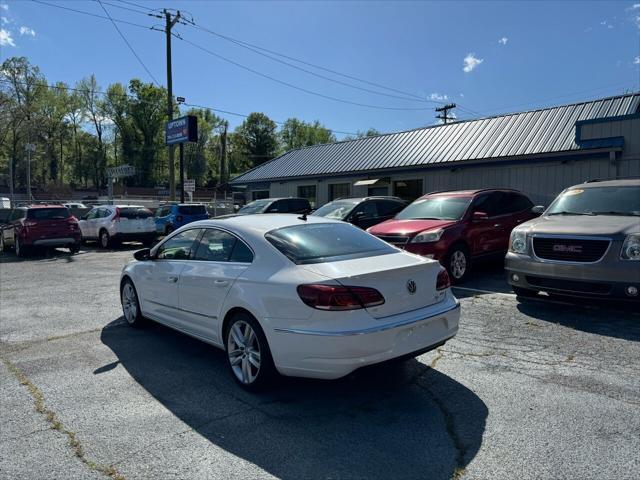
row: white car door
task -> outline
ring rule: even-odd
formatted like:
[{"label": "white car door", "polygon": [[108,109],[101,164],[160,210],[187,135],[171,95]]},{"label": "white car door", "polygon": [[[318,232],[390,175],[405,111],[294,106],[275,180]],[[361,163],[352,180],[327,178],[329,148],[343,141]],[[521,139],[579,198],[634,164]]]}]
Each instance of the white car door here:
[{"label": "white car door", "polygon": [[158,246],[154,258],[144,262],[140,267],[140,277],[137,283],[143,312],[152,318],[175,328],[184,329],[184,321],[179,302],[179,281],[181,273],[193,252],[195,239],[201,234],[201,229],[189,229],[171,237]]},{"label": "white car door", "polygon": [[191,333],[217,343],[223,343],[218,336],[221,309],[225,299],[231,287],[237,278],[250,266],[253,259],[253,253],[245,243],[230,233],[214,228],[206,228],[198,243],[198,247],[192,260],[187,261],[180,274],[179,287],[180,307],[185,319],[185,328]]},{"label": "white car door", "polygon": [[79,227],[83,238],[96,238],[95,225],[95,220],[98,210],[99,209],[94,208],[89,211],[85,217],[78,222]]}]

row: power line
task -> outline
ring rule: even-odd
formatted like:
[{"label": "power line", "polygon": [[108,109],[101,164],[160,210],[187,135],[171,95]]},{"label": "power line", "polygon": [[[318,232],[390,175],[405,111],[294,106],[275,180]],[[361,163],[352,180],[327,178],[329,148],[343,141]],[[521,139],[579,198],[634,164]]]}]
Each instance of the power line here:
[{"label": "power line", "polygon": [[320,93],[285,81],[259,71],[216,53],[202,46],[184,38],[179,35],[173,35],[177,38],[217,58],[241,68],[257,75],[293,89],[301,91],[305,93],[338,102],[357,106],[384,110],[405,111],[419,111],[430,110],[426,107],[415,108],[409,107],[392,107],[368,104],[347,100]]},{"label": "power line", "polygon": [[151,27],[124,20],[112,18],[105,16],[97,14],[60,5],[54,4],[40,0],[31,0],[32,2],[57,8],[70,11],[77,13],[108,20],[141,28],[148,30],[153,30],[153,27]]},{"label": "power line", "polygon": [[149,11],[156,11],[160,9],[152,9],[146,6],[141,5],[136,3],[124,0],[117,0],[121,3],[128,4],[126,5],[134,6],[141,9],[146,9]]},{"label": "power line", "polygon": [[133,54],[157,86],[159,83],[132,46],[108,12],[105,6],[103,5],[101,0],[95,0],[98,2],[105,13],[109,18],[109,19],[120,36]]},{"label": "power line", "polygon": [[101,2],[112,7],[117,8],[118,8],[140,14],[147,15],[150,13],[136,9],[135,9],[121,5],[112,3],[105,1]]},{"label": "power line", "polygon": [[[248,118],[249,115],[208,106],[188,103],[184,102],[183,105],[195,108],[199,108],[209,110],[215,113],[216,112],[235,116],[244,118]],[[35,85],[50,89],[65,90],[80,92],[84,90],[72,87],[65,85],[52,85],[45,83],[36,83]],[[129,98],[142,103],[153,103],[151,102],[140,99],[134,95],[128,94],[127,93],[119,94],[111,93],[111,95],[115,95],[120,97]],[[14,82],[11,80],[0,78],[0,82],[11,84],[16,83],[22,85],[30,85],[26,82],[18,81]],[[357,135],[359,133],[330,129],[332,128],[324,127],[333,132],[348,135]],[[98,95],[106,96],[110,93],[98,90],[93,91]],[[270,119],[275,123],[279,125],[284,125],[286,122]]]}]

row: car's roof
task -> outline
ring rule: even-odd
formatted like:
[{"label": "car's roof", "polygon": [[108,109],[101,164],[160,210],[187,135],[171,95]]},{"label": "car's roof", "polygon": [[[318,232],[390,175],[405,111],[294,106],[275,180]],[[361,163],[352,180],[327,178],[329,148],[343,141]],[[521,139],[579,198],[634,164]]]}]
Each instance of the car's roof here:
[{"label": "car's roof", "polygon": [[141,205],[111,205],[105,204],[103,205],[94,205],[95,208],[146,208],[145,206]]},{"label": "car's roof", "polygon": [[32,209],[53,208],[65,208],[64,205],[60,204],[36,204],[34,205],[30,205],[23,207],[25,208]]},{"label": "car's roof", "polygon": [[363,197],[351,197],[337,198],[331,201],[334,202],[342,202],[340,201],[358,203],[367,200],[383,200],[394,201],[399,203],[406,202],[402,199],[398,197],[390,196],[367,196]]},{"label": "car's roof", "polygon": [[285,227],[299,225],[325,223],[334,223],[346,225],[343,221],[308,215],[304,221],[301,214],[252,214],[250,215],[233,215],[194,222],[188,225],[227,227],[237,231],[250,230],[265,233],[272,230]]},{"label": "car's roof", "polygon": [[425,195],[422,197],[433,196],[450,196],[471,197],[481,193],[496,192],[496,191],[503,192],[509,192],[522,193],[517,190],[506,188],[489,188],[487,189],[464,190],[440,191],[432,192]]},{"label": "car's roof", "polygon": [[579,189],[588,188],[608,187],[621,186],[640,186],[640,178],[628,178],[626,179],[600,180],[594,180],[581,184],[573,186],[569,188],[581,188]]}]

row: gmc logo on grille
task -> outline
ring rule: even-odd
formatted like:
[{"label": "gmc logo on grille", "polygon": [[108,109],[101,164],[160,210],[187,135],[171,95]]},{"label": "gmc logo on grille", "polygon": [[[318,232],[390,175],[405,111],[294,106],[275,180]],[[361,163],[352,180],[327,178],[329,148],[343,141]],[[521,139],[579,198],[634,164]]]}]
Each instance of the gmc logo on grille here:
[{"label": "gmc logo on grille", "polygon": [[570,245],[554,244],[553,247],[553,251],[556,252],[577,253],[582,253],[582,246],[580,245]]}]

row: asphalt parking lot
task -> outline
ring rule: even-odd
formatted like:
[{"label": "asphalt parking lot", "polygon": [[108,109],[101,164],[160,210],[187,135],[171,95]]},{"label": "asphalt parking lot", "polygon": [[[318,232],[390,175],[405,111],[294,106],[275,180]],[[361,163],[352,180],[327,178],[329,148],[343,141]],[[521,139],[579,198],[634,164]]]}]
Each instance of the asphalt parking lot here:
[{"label": "asphalt parking lot", "polygon": [[509,290],[499,267],[482,266],[456,294],[462,299],[460,334],[442,348],[405,363],[372,367],[335,382],[283,379],[270,391],[257,395],[240,391],[227,372],[223,352],[156,324],[134,330],[123,323],[118,296],[118,274],[137,246],[126,246],[120,251],[102,251],[89,247],[74,257],[59,249],[45,256],[22,260],[10,253],[0,254],[0,477],[9,479],[56,478],[151,478],[420,479],[563,479],[636,479],[640,470],[640,312],[617,305],[552,303],[534,300],[520,304]]}]

